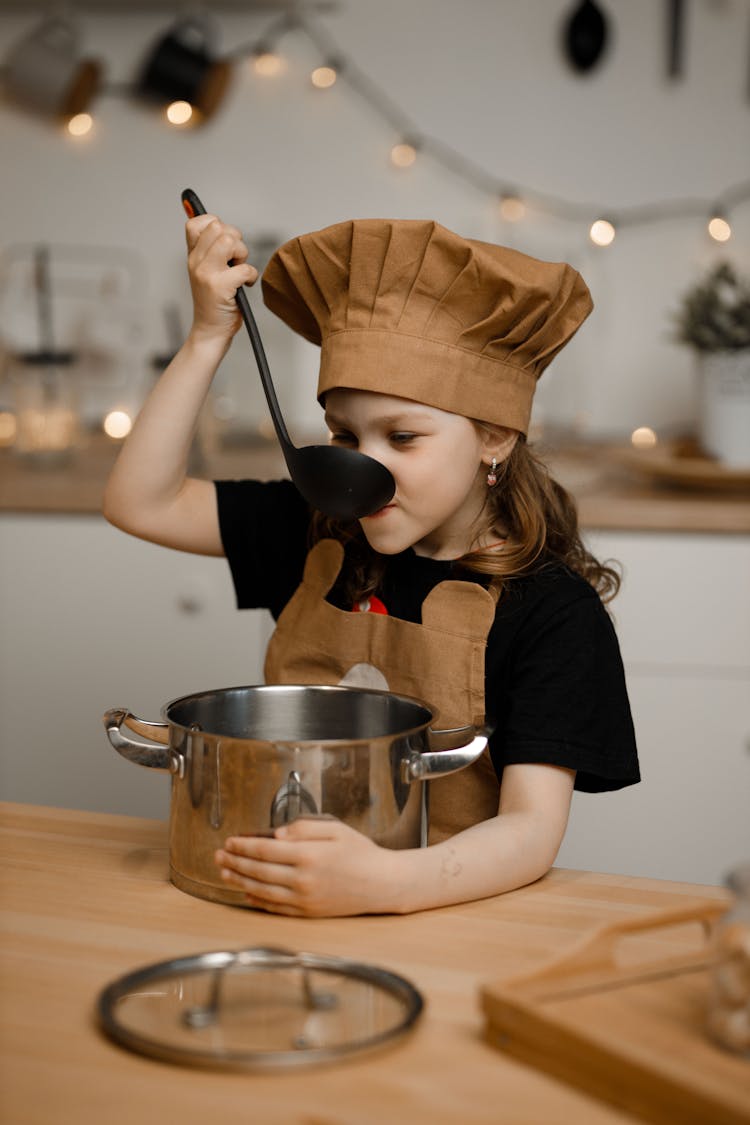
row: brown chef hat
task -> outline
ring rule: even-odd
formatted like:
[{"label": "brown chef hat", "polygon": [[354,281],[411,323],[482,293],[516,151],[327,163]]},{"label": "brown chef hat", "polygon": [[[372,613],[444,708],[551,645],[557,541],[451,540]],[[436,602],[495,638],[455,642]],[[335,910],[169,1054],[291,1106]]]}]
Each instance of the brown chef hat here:
[{"label": "brown chef hat", "polygon": [[322,347],[318,397],[337,387],[376,391],[419,401],[451,412],[526,432],[537,378],[593,309],[589,290],[580,275],[568,265],[541,261],[510,249],[461,237],[430,220],[350,220],[292,239],[275,252],[262,275],[264,303],[298,334]]}]

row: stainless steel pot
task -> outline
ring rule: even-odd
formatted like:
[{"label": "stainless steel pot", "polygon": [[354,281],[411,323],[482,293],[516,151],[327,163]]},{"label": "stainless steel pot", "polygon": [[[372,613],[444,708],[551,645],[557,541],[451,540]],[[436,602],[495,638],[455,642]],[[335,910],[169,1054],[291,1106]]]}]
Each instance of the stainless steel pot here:
[{"label": "stainless steel pot", "polygon": [[219,879],[212,855],[228,836],[270,834],[276,826],[302,816],[323,815],[337,817],[383,846],[396,849],[423,846],[427,837],[428,789],[422,782],[464,769],[480,756],[488,741],[469,727],[447,732],[430,729],[436,712],[418,700],[383,691],[331,686],[293,686],[238,687],[203,692],[173,700],[162,708],[163,723],[140,720],[123,708],[107,711],[103,720],[112,746],[129,761],[172,773],[170,824],[170,877],[176,886],[203,899],[244,905],[243,893],[228,889]]}]

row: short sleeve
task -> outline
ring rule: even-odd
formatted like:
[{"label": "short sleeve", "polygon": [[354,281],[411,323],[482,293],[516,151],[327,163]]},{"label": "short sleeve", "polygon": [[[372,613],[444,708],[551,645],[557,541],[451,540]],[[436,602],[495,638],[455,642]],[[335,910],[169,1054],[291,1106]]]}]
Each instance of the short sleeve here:
[{"label": "short sleeve", "polygon": [[587,791],[615,789],[640,781],[633,725],[622,662],[614,626],[596,593],[590,589],[547,615],[542,602],[528,620],[509,657],[507,684],[501,693],[491,748],[497,771],[512,763],[547,763],[576,770],[576,789]]},{"label": "short sleeve", "polygon": [[306,503],[291,481],[215,481],[221,538],[233,580],[238,608],[268,608],[276,619],[301,581],[307,547],[310,513]]}]

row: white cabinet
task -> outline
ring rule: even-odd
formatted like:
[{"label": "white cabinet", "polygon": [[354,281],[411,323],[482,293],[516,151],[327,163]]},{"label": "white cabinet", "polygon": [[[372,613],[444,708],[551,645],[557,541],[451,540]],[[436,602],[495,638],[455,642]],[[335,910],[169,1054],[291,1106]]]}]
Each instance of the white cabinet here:
[{"label": "white cabinet", "polygon": [[124,761],[110,746],[100,719],[106,709],[123,706],[145,719],[159,720],[161,706],[173,698],[199,690],[262,682],[263,653],[273,623],[265,611],[237,611],[226,560],[187,555],[132,539],[96,516],[4,514],[0,519],[0,792],[4,799],[143,816],[167,816],[169,797],[169,777]]},{"label": "white cabinet", "polygon": [[612,604],[625,665],[641,763],[642,783],[612,794],[575,794],[569,827],[556,864],[560,866],[717,884],[738,862],[750,860],[750,542],[746,537],[675,534],[601,532],[588,537],[597,556],[619,558],[625,570],[622,591]]}]

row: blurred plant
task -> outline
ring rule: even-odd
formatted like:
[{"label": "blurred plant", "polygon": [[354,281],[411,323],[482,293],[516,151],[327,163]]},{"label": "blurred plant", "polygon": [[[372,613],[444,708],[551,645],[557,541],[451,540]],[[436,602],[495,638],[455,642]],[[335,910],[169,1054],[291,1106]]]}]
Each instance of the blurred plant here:
[{"label": "blurred plant", "polygon": [[731,265],[725,262],[713,268],[702,281],[695,284],[684,293],[681,306],[675,317],[677,329],[676,340],[705,352],[740,349],[750,347],[750,282],[739,277]]}]

